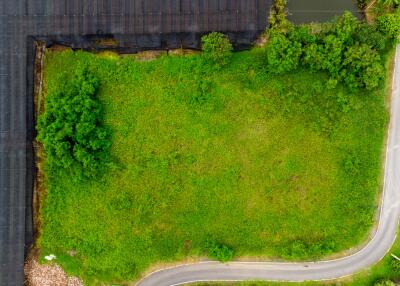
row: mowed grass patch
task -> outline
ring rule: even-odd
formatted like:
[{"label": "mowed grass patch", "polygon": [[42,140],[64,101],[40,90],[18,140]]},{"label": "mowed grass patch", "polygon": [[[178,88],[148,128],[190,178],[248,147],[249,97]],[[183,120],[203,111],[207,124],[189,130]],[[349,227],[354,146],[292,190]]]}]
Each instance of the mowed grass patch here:
[{"label": "mowed grass patch", "polygon": [[381,160],[387,116],[385,105],[385,88],[370,92],[352,93],[343,87],[328,90],[326,75],[303,70],[283,76],[271,76],[264,69],[265,53],[261,48],[235,54],[230,65],[218,71],[205,69],[198,55],[181,57],[167,56],[148,62],[137,62],[128,58],[98,56],[84,52],[47,52],[45,59],[45,90],[57,89],[78,65],[87,65],[89,71],[100,79],[99,98],[103,107],[105,125],[112,130],[112,167],[96,181],[79,182],[66,175],[48,177],[46,184],[48,192],[42,207],[43,226],[39,243],[43,254],[54,253],[68,272],[82,276],[89,283],[94,284],[98,281],[120,281],[137,279],[151,264],[172,262],[208,255],[207,246],[211,241],[230,246],[237,257],[250,256],[291,259],[313,259],[349,248],[365,239],[374,219],[376,197],[381,185]]}]

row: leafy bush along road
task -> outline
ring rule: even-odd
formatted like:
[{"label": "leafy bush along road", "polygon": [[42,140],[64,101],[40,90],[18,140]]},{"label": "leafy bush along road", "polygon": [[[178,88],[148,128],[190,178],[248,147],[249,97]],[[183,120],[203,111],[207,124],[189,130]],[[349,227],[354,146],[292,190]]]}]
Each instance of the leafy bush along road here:
[{"label": "leafy bush along road", "polygon": [[[231,259],[233,255],[282,257],[286,259],[312,259],[348,248],[361,241],[373,223],[374,201],[380,185],[381,154],[387,118],[385,107],[385,88],[382,80],[378,89],[368,91],[335,82],[319,70],[306,70],[301,63],[284,75],[273,72],[268,48],[232,54],[226,47],[217,58],[222,63],[215,67],[209,64],[216,56],[163,57],[152,62],[137,62],[108,53],[99,55],[73,51],[47,53],[45,62],[46,102],[56,95],[64,94],[75,68],[84,66],[87,74],[99,81],[95,94],[105,118],[97,117],[94,125],[112,130],[111,160],[113,168],[101,168],[98,176],[71,182],[71,170],[63,167],[60,172],[46,174],[47,195],[42,208],[43,227],[39,243],[43,254],[54,253],[67,271],[82,277],[91,284],[101,281],[135,280],[152,263],[168,262],[207,255],[223,260]],[[215,43],[225,42],[223,37],[209,38],[212,54]],[[386,58],[386,51],[382,50],[379,55]]]}]

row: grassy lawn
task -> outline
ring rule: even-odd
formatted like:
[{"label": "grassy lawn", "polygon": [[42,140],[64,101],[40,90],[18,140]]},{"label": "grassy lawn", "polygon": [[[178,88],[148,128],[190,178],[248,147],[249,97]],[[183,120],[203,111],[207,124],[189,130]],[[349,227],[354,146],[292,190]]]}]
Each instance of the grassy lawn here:
[{"label": "grassy lawn", "polygon": [[[312,259],[347,249],[364,240],[373,223],[381,181],[382,151],[388,115],[385,106],[385,87],[369,92],[353,93],[341,86],[328,90],[326,75],[302,70],[283,76],[273,76],[264,71],[265,54],[260,48],[245,52],[235,53],[229,66],[219,71],[205,71],[198,55],[181,57],[167,56],[148,62],[140,62],[110,54],[96,55],[83,52],[47,52],[45,59],[45,90],[57,89],[66,80],[77,65],[84,64],[100,79],[99,98],[104,110],[104,123],[113,133],[111,152],[113,164],[98,180],[81,183],[66,175],[54,177],[46,181],[47,194],[42,207],[42,230],[39,242],[43,254],[55,253],[59,262],[68,272],[81,276],[90,283],[97,281],[123,281],[136,279],[152,264],[178,261],[207,255],[207,247],[209,240],[225,244],[234,249],[236,257],[244,256],[295,259]],[[67,255],[73,249],[77,255]]]}]

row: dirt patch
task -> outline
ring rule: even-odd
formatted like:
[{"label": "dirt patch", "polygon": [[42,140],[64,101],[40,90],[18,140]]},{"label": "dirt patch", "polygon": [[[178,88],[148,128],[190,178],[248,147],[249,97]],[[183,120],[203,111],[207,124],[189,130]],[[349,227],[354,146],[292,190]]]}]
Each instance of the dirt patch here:
[{"label": "dirt patch", "polygon": [[148,51],[138,52],[138,53],[133,55],[136,61],[148,61],[156,59],[164,55],[167,55],[167,51],[163,50],[150,50]]},{"label": "dirt patch", "polygon": [[[45,192],[44,183],[44,178],[42,168],[44,157],[44,152],[42,144],[34,140],[33,145],[35,153],[35,162],[36,174],[34,182],[33,199],[33,210],[34,232],[35,242],[40,234],[41,219],[40,221],[40,201],[42,197]],[[36,43],[36,52],[34,66],[34,93],[35,115],[36,120],[40,113],[44,111],[44,101],[42,97],[44,93],[43,80],[43,64],[45,49],[45,45],[42,43]]]},{"label": "dirt patch", "polygon": [[57,51],[72,50],[71,47],[70,47],[63,45],[57,44],[53,44],[55,45],[50,45],[52,46],[45,48],[52,51]]},{"label": "dirt patch", "polygon": [[368,23],[372,23],[374,20],[375,16],[373,11],[376,4],[376,0],[374,0],[366,6],[368,7],[365,7],[364,12],[365,17]]},{"label": "dirt patch", "polygon": [[118,41],[112,38],[102,38],[94,41],[95,44],[99,46],[106,47],[117,47],[119,45]]},{"label": "dirt patch", "polygon": [[256,39],[255,44],[256,47],[263,47],[267,44],[268,40],[267,32],[266,34],[265,32],[263,33]]},{"label": "dirt patch", "polygon": [[199,51],[191,49],[170,49],[172,50],[168,50],[168,55],[172,55],[181,56],[197,54],[199,53]]},{"label": "dirt patch", "polygon": [[24,266],[25,274],[25,285],[28,286],[85,286],[80,279],[76,277],[69,277],[63,270],[60,266],[54,263],[52,264],[41,265],[37,259],[37,255],[31,258],[27,259]]}]

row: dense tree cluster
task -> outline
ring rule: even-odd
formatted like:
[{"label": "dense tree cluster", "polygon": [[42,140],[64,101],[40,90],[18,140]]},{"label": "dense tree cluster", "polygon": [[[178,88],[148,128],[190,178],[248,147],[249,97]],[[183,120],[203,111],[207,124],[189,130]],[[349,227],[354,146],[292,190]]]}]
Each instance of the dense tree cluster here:
[{"label": "dense tree cluster", "polygon": [[46,166],[49,170],[48,174],[53,174],[62,170],[67,170],[73,178],[81,179],[95,176],[108,160],[108,153],[110,145],[110,135],[108,130],[101,126],[101,117],[102,113],[100,104],[96,98],[96,94],[99,84],[98,79],[91,75],[85,67],[80,67],[75,72],[71,79],[60,80],[59,88],[49,90],[46,99],[45,112],[39,116],[37,128],[38,132],[37,140],[42,143],[46,152],[47,162]]},{"label": "dense tree cluster", "polygon": [[291,26],[285,31],[271,28],[269,44],[266,49],[269,70],[273,73],[280,74],[294,70],[300,66],[306,67],[318,71],[326,71],[330,77],[329,83],[333,86],[340,82],[353,89],[362,88],[372,89],[376,88],[384,77],[384,67],[381,55],[393,39],[397,37],[400,31],[398,18],[398,14],[390,14],[383,16],[374,24],[368,24],[359,20],[348,12],[331,23],[320,26],[317,32],[313,31],[311,26]]}]

